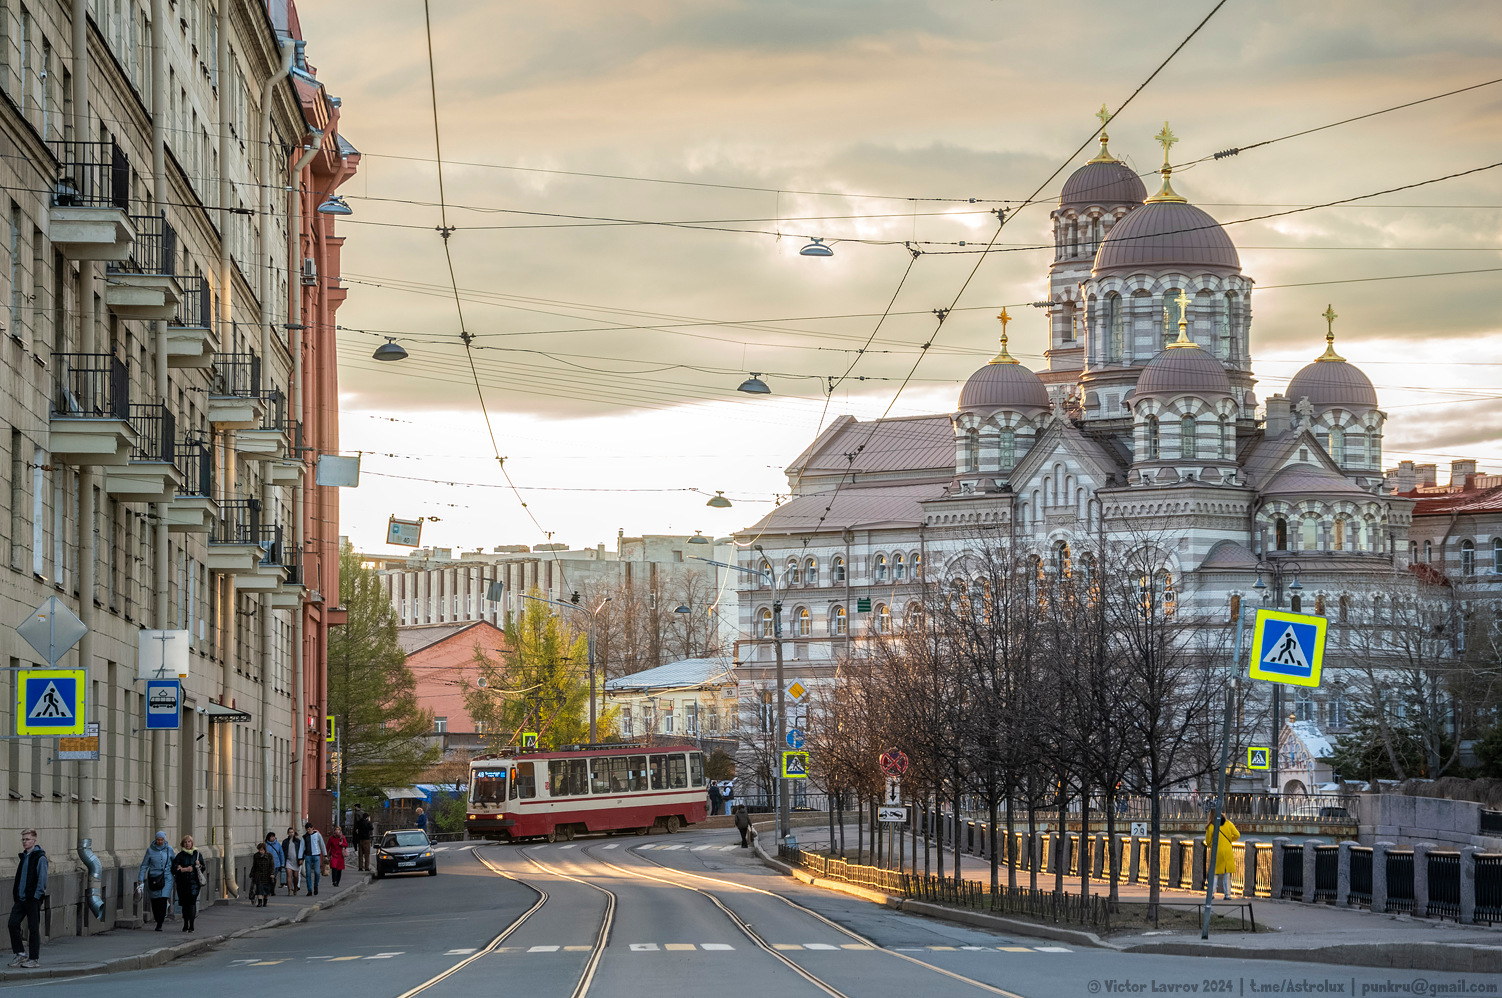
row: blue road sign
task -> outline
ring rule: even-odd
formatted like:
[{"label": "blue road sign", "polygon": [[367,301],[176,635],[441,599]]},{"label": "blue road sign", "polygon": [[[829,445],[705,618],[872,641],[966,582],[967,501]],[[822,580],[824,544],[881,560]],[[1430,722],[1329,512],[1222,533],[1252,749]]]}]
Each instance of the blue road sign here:
[{"label": "blue road sign", "polygon": [[83,694],[86,682],[84,669],[40,669],[20,671],[17,694],[16,734],[21,735],[72,735],[85,733]]},{"label": "blue road sign", "polygon": [[803,749],[806,741],[805,733],[799,728],[794,727],[787,730],[785,740],[788,748],[792,750],[799,750]]},{"label": "blue road sign", "polygon": [[1325,617],[1270,610],[1258,609],[1255,621],[1249,674],[1251,678],[1271,682],[1307,687],[1319,687],[1327,624]]},{"label": "blue road sign", "polygon": [[148,680],[146,696],[146,726],[148,730],[175,730],[180,729],[181,680]]}]

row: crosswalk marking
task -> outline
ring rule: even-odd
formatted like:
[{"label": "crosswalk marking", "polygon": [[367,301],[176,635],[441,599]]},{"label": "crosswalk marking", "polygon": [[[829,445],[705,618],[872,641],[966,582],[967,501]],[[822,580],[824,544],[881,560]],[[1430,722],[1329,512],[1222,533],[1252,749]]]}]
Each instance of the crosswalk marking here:
[{"label": "crosswalk marking", "polygon": [[342,957],[335,957],[328,962],[341,962],[361,959],[361,956],[344,956]]},{"label": "crosswalk marking", "polygon": [[692,951],[696,948],[694,944],[672,943],[664,944],[665,951]]},{"label": "crosswalk marking", "polygon": [[822,951],[831,950],[837,950],[838,946],[832,944],[820,943],[807,943],[803,945],[806,950],[818,950]]},{"label": "crosswalk marking", "polygon": [[1031,952],[1030,947],[1010,946],[997,947],[997,949],[1003,952]]},{"label": "crosswalk marking", "polygon": [[966,951],[989,951],[990,947],[976,946],[963,946],[959,948]]},{"label": "crosswalk marking", "polygon": [[563,947],[564,952],[589,952],[593,950],[593,946],[583,945],[572,945]]},{"label": "crosswalk marking", "polygon": [[468,955],[476,952],[476,948],[458,948],[446,951],[444,955]]},{"label": "crosswalk marking", "polygon": [[659,848],[665,851],[679,850],[685,847],[681,844],[676,844],[672,845],[664,845]]},{"label": "crosswalk marking", "polygon": [[283,960],[274,960],[270,961],[259,961],[250,965],[254,966],[267,966],[279,964],[287,961]]},{"label": "crosswalk marking", "polygon": [[557,945],[536,945],[529,948],[526,952],[537,953],[545,953],[557,952],[561,947]]},{"label": "crosswalk marking", "polygon": [[386,952],[380,953],[367,957],[367,959],[387,959],[398,956],[404,955],[404,951],[396,951],[394,952]]},{"label": "crosswalk marking", "polygon": [[730,951],[734,949],[733,945],[721,943],[704,943],[700,948],[707,951]]},{"label": "crosswalk marking", "polygon": [[1070,949],[1062,947],[1035,947],[1036,951],[1040,952],[1061,953],[1067,953],[1072,952]]},{"label": "crosswalk marking", "polygon": [[611,843],[603,846],[602,848],[606,850],[611,850],[619,848],[619,843]]},{"label": "crosswalk marking", "polygon": [[773,948],[780,951],[790,951],[803,949],[802,944],[774,944]]},{"label": "crosswalk marking", "polygon": [[926,948],[931,951],[954,951],[957,947],[947,946],[931,946]]},{"label": "crosswalk marking", "polygon": [[566,844],[559,847],[562,850],[567,850],[576,848],[576,845],[572,844]]},{"label": "crosswalk marking", "polygon": [[659,950],[659,946],[655,943],[638,943],[629,945],[631,952],[651,952]]},{"label": "crosswalk marking", "polygon": [[709,850],[715,847],[712,845],[701,845],[692,847],[691,851],[702,851]]},{"label": "crosswalk marking", "polygon": [[841,944],[840,948],[846,950],[869,950],[875,948],[866,944],[854,943],[849,943],[847,944]]},{"label": "crosswalk marking", "polygon": [[730,851],[739,848],[736,844],[719,847],[719,851]]}]

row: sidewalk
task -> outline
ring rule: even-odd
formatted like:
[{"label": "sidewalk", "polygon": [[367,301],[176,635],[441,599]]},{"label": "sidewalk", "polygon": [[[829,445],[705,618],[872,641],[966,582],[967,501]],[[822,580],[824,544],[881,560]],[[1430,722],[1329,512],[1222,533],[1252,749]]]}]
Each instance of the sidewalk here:
[{"label": "sidewalk", "polygon": [[[1317,963],[1471,972],[1502,973],[1502,928],[1394,914],[1375,914],[1364,909],[1261,898],[1233,898],[1230,904],[1251,904],[1259,932],[1213,932],[1209,941],[1201,941],[1198,931],[1165,930],[1120,934],[1104,938],[1083,928],[1066,927],[892,897],[858,886],[847,891],[896,908],[1011,933],[1033,935],[1127,952],[1301,961]],[[966,880],[990,884],[989,859],[963,853],[960,871]],[[828,845],[828,825],[822,829],[802,828],[795,831],[801,847],[813,849]],[[1159,899],[1174,905],[1203,904],[1204,894],[1163,888]],[[775,829],[768,824],[757,838],[757,849],[769,866],[791,872],[764,849],[775,842]],[[1117,896],[1123,901],[1145,903],[1149,894],[1148,885],[1120,883]],[[817,886],[843,890],[845,885],[814,879],[801,870],[794,875]],[[1091,879],[1091,894],[1109,894],[1109,882]],[[1056,882],[1053,874],[1039,874],[1038,887],[1050,891]],[[1064,891],[1078,894],[1080,877],[1065,877]],[[1028,872],[1018,870],[1018,886],[1028,887]],[[854,843],[853,826],[846,826],[846,844]],[[952,875],[952,853],[946,850],[946,871]],[[1007,883],[1008,870],[1000,867],[1001,883]]]},{"label": "sidewalk", "polygon": [[279,894],[270,898],[266,908],[256,907],[243,897],[200,907],[194,933],[183,933],[181,917],[164,923],[161,933],[154,930],[154,921],[146,922],[147,928],[116,929],[94,935],[66,937],[43,942],[38,969],[0,969],[0,987],[24,981],[94,975],[156,967],[182,957],[204,952],[238,936],[260,929],[300,922],[318,911],[334,907],[360,895],[370,882],[370,875],[347,869],[340,888],[333,888],[325,877],[317,898]]}]

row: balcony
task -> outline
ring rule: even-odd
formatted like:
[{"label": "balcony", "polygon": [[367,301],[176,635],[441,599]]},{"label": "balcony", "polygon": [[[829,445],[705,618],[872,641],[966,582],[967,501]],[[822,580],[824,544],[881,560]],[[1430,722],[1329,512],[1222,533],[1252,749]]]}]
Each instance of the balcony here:
[{"label": "balcony", "polygon": [[262,395],[264,416],[259,426],[241,430],[234,435],[234,446],[236,451],[250,459],[273,461],[286,457],[290,449],[290,425],[287,418],[287,398],[279,389]]},{"label": "balcony", "polygon": [[261,393],[261,360],[253,351],[243,353],[218,355],[213,362],[214,375],[208,401],[208,418],[217,428],[234,430],[255,429],[261,425],[266,416],[265,398]]},{"label": "balcony", "polygon": [[138,442],[138,434],[130,423],[129,376],[125,363],[111,354],[54,353],[52,357],[56,375],[49,422],[50,452],[56,461],[77,466],[124,466],[130,462]]},{"label": "balcony", "polygon": [[58,163],[58,171],[48,215],[48,238],[70,260],[122,261],[129,257],[135,238],[135,230],[128,214],[131,167],[125,154],[115,142],[56,141],[48,143]]},{"label": "balcony", "polygon": [[208,543],[207,566],[211,572],[232,575],[238,578],[258,574],[266,551],[262,548],[261,502],[253,498],[235,498],[219,502],[219,519],[212,524]]},{"label": "balcony", "polygon": [[179,444],[176,451],[178,468],[182,471],[183,479],[169,505],[167,513],[169,531],[175,533],[209,533],[220,515],[218,505],[212,497],[214,477],[213,451],[209,444],[194,439]]},{"label": "balcony", "polygon": [[285,562],[287,557],[283,545],[283,529],[281,525],[262,525],[259,532],[261,555],[255,572],[236,575],[236,586],[239,591],[273,593],[279,591],[288,580],[288,568]]},{"label": "balcony", "polygon": [[166,329],[166,343],[169,368],[212,368],[216,347],[213,335],[213,313],[215,298],[208,277],[196,276],[177,278],[182,291],[182,297],[176,312],[168,321]]},{"label": "balcony", "polygon": [[164,212],[153,216],[131,216],[138,237],[127,259],[110,264],[106,271],[105,304],[113,314],[125,319],[166,320],[175,317],[183,298],[183,291],[174,274],[177,255],[177,237],[174,229],[166,220]]},{"label": "balcony", "polygon": [[121,502],[163,503],[171,501],[184,481],[183,472],[176,466],[176,436],[175,419],[164,403],[135,403],[130,406],[130,423],[139,434],[129,462],[124,468],[114,467],[106,469],[105,493]]}]

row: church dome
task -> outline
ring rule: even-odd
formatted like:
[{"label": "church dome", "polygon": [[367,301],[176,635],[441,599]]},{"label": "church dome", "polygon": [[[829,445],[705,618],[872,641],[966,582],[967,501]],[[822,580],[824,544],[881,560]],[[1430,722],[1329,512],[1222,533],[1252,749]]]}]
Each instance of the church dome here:
[{"label": "church dome", "polygon": [[1296,402],[1306,397],[1316,409],[1340,408],[1349,409],[1375,409],[1379,405],[1375,388],[1364,372],[1335,353],[1333,346],[1333,310],[1327,306],[1326,317],[1331,326],[1327,333],[1327,348],[1325,354],[1303,368],[1291,380],[1286,391],[1287,396]]},{"label": "church dome", "polygon": [[1219,224],[1206,212],[1180,199],[1168,200],[1149,199],[1142,207],[1134,210],[1112,227],[1100,244],[1093,266],[1096,276],[1151,270],[1173,269],[1186,271],[1223,270],[1240,272],[1239,257],[1233,243]]},{"label": "church dome", "polygon": [[1227,396],[1232,395],[1229,378],[1223,365],[1206,351],[1187,342],[1182,349],[1165,349],[1146,365],[1136,384],[1136,396],[1150,395],[1173,396],[1186,394],[1204,397]]},{"label": "church dome", "polygon": [[992,361],[973,374],[967,381],[960,394],[959,405],[960,410],[991,409],[1048,408],[1050,404],[1046,387],[1037,374],[1014,361],[1008,363]]},{"label": "church dome", "polygon": [[1087,163],[1075,171],[1064,183],[1059,200],[1059,208],[1075,207],[1080,209],[1094,204],[1106,207],[1125,204],[1140,205],[1146,197],[1145,186],[1136,173],[1120,161],[1095,159]]}]

